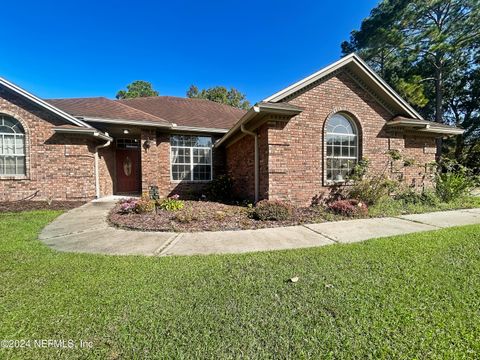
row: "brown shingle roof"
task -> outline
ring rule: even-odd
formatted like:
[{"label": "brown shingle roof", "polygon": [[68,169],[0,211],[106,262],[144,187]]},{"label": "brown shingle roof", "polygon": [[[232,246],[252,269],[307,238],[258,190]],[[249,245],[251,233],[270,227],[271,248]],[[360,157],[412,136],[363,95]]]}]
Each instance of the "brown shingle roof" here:
[{"label": "brown shingle roof", "polygon": [[244,115],[245,111],[226,105],[207,100],[201,99],[182,98],[167,96],[161,96],[157,97],[150,97],[129,99],[117,100],[118,102],[162,118],[172,123],[182,126],[201,127],[208,128],[229,129]]},{"label": "brown shingle roof", "polygon": [[94,97],[92,98],[78,98],[54,99],[44,100],[52,105],[74,116],[81,117],[88,117],[106,119],[113,119],[139,121],[148,121],[157,122],[169,126],[169,122],[157,116],[151,114],[126,105],[120,102],[115,101],[102,97]]}]

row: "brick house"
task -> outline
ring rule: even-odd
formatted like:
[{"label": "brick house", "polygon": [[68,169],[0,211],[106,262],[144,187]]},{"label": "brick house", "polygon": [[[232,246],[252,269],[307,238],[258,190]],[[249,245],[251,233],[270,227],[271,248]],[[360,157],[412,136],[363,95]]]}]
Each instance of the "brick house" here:
[{"label": "brick house", "polygon": [[[228,174],[233,179],[235,196],[252,200],[267,199],[289,200],[297,204],[308,205],[313,197],[329,191],[332,186],[343,183],[357,161],[362,158],[369,158],[373,169],[378,172],[387,170],[390,175],[402,178],[407,183],[419,186],[425,182],[426,164],[435,160],[435,138],[463,134],[463,130],[427,121],[396,93],[356,55],[350,55],[261,101],[247,111],[204,100],[179,98],[165,96],[120,100],[92,98],[43,100],[0,77],[0,200],[39,199],[89,199],[115,194],[138,194],[149,190],[150,186],[158,186],[161,196],[177,193],[185,197],[198,195],[211,180],[222,174]],[[417,162],[415,167],[392,166],[387,154],[392,149]]]}]

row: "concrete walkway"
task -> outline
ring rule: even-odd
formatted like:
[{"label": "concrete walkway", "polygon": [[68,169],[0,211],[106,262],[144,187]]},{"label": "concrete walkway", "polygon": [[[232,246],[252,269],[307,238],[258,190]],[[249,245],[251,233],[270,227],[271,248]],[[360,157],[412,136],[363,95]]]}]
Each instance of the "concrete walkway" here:
[{"label": "concrete walkway", "polygon": [[59,251],[124,255],[151,255],[155,256],[238,253],[323,246],[338,243],[349,243],[362,241],[373,238],[412,233],[468,224],[480,224],[480,209],[458,210],[384,218],[350,220],[307,225],[255,230],[191,233],[145,232],[121,230],[109,226],[106,221],[107,215],[115,204],[115,198],[92,202],[63,214],[44,228],[39,237],[45,244]]}]

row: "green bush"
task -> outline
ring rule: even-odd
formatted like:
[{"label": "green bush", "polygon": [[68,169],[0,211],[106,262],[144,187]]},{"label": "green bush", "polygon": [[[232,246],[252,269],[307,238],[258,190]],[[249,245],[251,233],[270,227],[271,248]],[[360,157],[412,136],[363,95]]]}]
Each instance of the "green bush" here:
[{"label": "green bush", "polygon": [[229,176],[225,175],[221,175],[210,182],[206,190],[207,197],[209,200],[226,202],[232,200],[233,186],[233,181]]},{"label": "green bush", "polygon": [[437,195],[445,202],[449,202],[457,198],[467,195],[471,189],[475,186],[477,178],[473,175],[471,170],[453,161],[441,163],[441,168],[437,173],[435,179],[435,186]]},{"label": "green bush", "polygon": [[167,198],[160,201],[158,205],[162,210],[166,210],[167,211],[172,212],[180,210],[184,208],[184,201],[183,201],[179,199],[179,195],[174,195],[172,196]]},{"label": "green bush", "polygon": [[431,190],[427,190],[419,191],[411,187],[409,187],[400,191],[399,191],[394,195],[394,199],[402,201],[405,204],[434,206],[439,204],[440,200],[435,192]]},{"label": "green bush", "polygon": [[252,217],[257,220],[266,221],[284,221],[290,219],[293,213],[293,207],[289,204],[285,202],[275,200],[271,201],[267,200],[262,200],[256,204],[252,212]]},{"label": "green bush", "polygon": [[368,205],[372,205],[377,203],[382,198],[389,195],[398,185],[398,183],[385,177],[366,177],[366,178],[356,181],[352,186],[347,189],[348,197],[354,199],[364,202]]}]

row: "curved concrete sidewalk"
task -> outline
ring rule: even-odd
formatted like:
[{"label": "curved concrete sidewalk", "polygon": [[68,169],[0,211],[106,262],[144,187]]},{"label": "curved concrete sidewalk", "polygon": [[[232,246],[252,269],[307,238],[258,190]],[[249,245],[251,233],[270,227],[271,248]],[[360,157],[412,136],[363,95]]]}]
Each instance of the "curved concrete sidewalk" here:
[{"label": "curved concrete sidewalk", "polygon": [[152,255],[156,256],[239,253],[258,251],[278,250],[322,246],[337,243],[351,243],[374,238],[432,230],[448,227],[472,224],[480,224],[480,209],[457,210],[383,218],[350,220],[307,225],[255,230],[192,233],[145,232],[121,230],[109,226],[106,220],[108,213],[115,204],[114,200],[92,202],[63,214],[43,229],[39,237],[45,244],[59,251],[124,255]]}]

